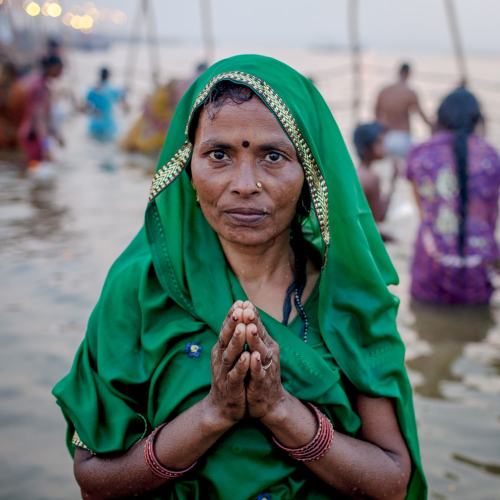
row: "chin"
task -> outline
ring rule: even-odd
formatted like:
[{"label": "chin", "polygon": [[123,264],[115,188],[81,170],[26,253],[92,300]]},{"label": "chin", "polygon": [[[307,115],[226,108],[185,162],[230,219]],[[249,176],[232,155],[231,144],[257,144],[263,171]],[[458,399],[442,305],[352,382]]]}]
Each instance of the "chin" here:
[{"label": "chin", "polygon": [[271,234],[267,231],[260,230],[252,227],[240,227],[236,228],[226,229],[217,233],[220,239],[223,239],[233,244],[236,244],[244,246],[260,246],[268,244],[274,240],[276,235],[273,233]]}]

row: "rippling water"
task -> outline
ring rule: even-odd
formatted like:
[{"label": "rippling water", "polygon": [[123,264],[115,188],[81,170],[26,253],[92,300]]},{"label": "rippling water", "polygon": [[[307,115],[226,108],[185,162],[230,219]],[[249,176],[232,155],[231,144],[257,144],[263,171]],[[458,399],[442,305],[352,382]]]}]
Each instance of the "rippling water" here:
[{"label": "rippling water", "polygon": [[[68,147],[59,153],[53,186],[39,187],[8,162],[0,162],[0,346],[0,436],[0,499],[62,499],[79,498],[72,475],[72,466],[64,446],[64,421],[50,394],[53,384],[68,370],[108,267],[141,225],[149,186],[150,160],[121,154],[116,148],[103,148],[86,139],[84,117],[68,118],[64,126]],[[498,294],[490,308],[434,308],[413,303],[408,298],[408,269],[416,220],[408,186],[401,179],[387,225],[399,241],[388,248],[401,275],[401,285],[393,290],[401,298],[400,329],[407,346],[408,365],[415,390],[415,399],[424,464],[430,484],[432,499],[500,499],[500,298]],[[340,101],[339,95],[348,96],[349,82],[327,74],[326,69],[346,62],[344,54],[273,51],[272,53],[316,77],[318,84],[333,106],[343,130],[349,130],[350,120]],[[125,49],[117,47],[112,53],[72,55],[73,69],[70,78],[79,94],[90,83],[99,64],[114,62],[117,76],[120,72]],[[197,59],[194,50],[165,50],[164,63],[170,74],[183,75]],[[428,108],[446,90],[446,86],[422,82],[419,87]],[[454,64],[447,58],[423,56],[417,61],[428,69],[452,70]],[[367,60],[379,64],[394,64],[397,55],[367,54]],[[367,74],[365,92],[368,99],[384,75]],[[482,77],[491,71],[491,61],[477,59],[474,63]],[[136,94],[140,95],[147,86],[143,67],[135,85]],[[113,166],[102,167],[102,159],[113,157]],[[492,124],[490,132],[498,131],[498,124]]]}]

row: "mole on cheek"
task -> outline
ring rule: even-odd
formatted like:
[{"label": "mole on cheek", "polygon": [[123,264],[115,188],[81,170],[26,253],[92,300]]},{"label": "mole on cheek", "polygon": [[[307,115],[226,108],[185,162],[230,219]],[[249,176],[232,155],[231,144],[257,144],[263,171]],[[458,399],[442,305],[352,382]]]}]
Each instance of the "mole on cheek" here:
[{"label": "mole on cheek", "polygon": [[242,147],[247,148],[248,148],[250,144],[249,141],[245,140],[242,143]]}]

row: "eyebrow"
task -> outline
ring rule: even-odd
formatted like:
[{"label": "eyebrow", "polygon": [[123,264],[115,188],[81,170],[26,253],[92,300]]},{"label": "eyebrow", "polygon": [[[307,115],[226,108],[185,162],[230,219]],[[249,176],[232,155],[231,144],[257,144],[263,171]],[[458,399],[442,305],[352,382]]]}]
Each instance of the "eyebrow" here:
[{"label": "eyebrow", "polygon": [[203,147],[218,149],[234,149],[234,146],[231,145],[227,143],[216,141],[218,140],[213,140],[209,139],[200,143],[200,146]]},{"label": "eyebrow", "polygon": [[[282,150],[291,154],[296,154],[296,150],[294,146],[291,142],[284,140],[280,139],[276,139],[258,146],[259,150],[263,151]],[[216,139],[208,139],[200,143],[200,147],[205,148],[209,148],[227,150],[232,150],[236,149],[236,147],[228,143],[223,142]]]},{"label": "eyebrow", "polygon": [[284,140],[278,140],[272,141],[268,143],[262,144],[258,146],[260,150],[266,151],[270,150],[277,149],[285,150],[291,152],[295,152],[295,148],[292,143]]}]

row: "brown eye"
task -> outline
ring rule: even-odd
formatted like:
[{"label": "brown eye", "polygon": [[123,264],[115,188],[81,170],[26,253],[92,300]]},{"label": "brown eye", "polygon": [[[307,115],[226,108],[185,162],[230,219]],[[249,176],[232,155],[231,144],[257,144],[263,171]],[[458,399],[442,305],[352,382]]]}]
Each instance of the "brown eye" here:
[{"label": "brown eye", "polygon": [[215,150],[217,151],[212,151],[209,156],[210,156],[211,159],[218,161],[224,160],[226,156],[226,154],[224,151],[220,150]]},{"label": "brown eye", "polygon": [[266,160],[272,163],[275,163],[279,161],[283,158],[283,155],[277,152],[273,152],[275,151],[268,153],[266,156]]}]

